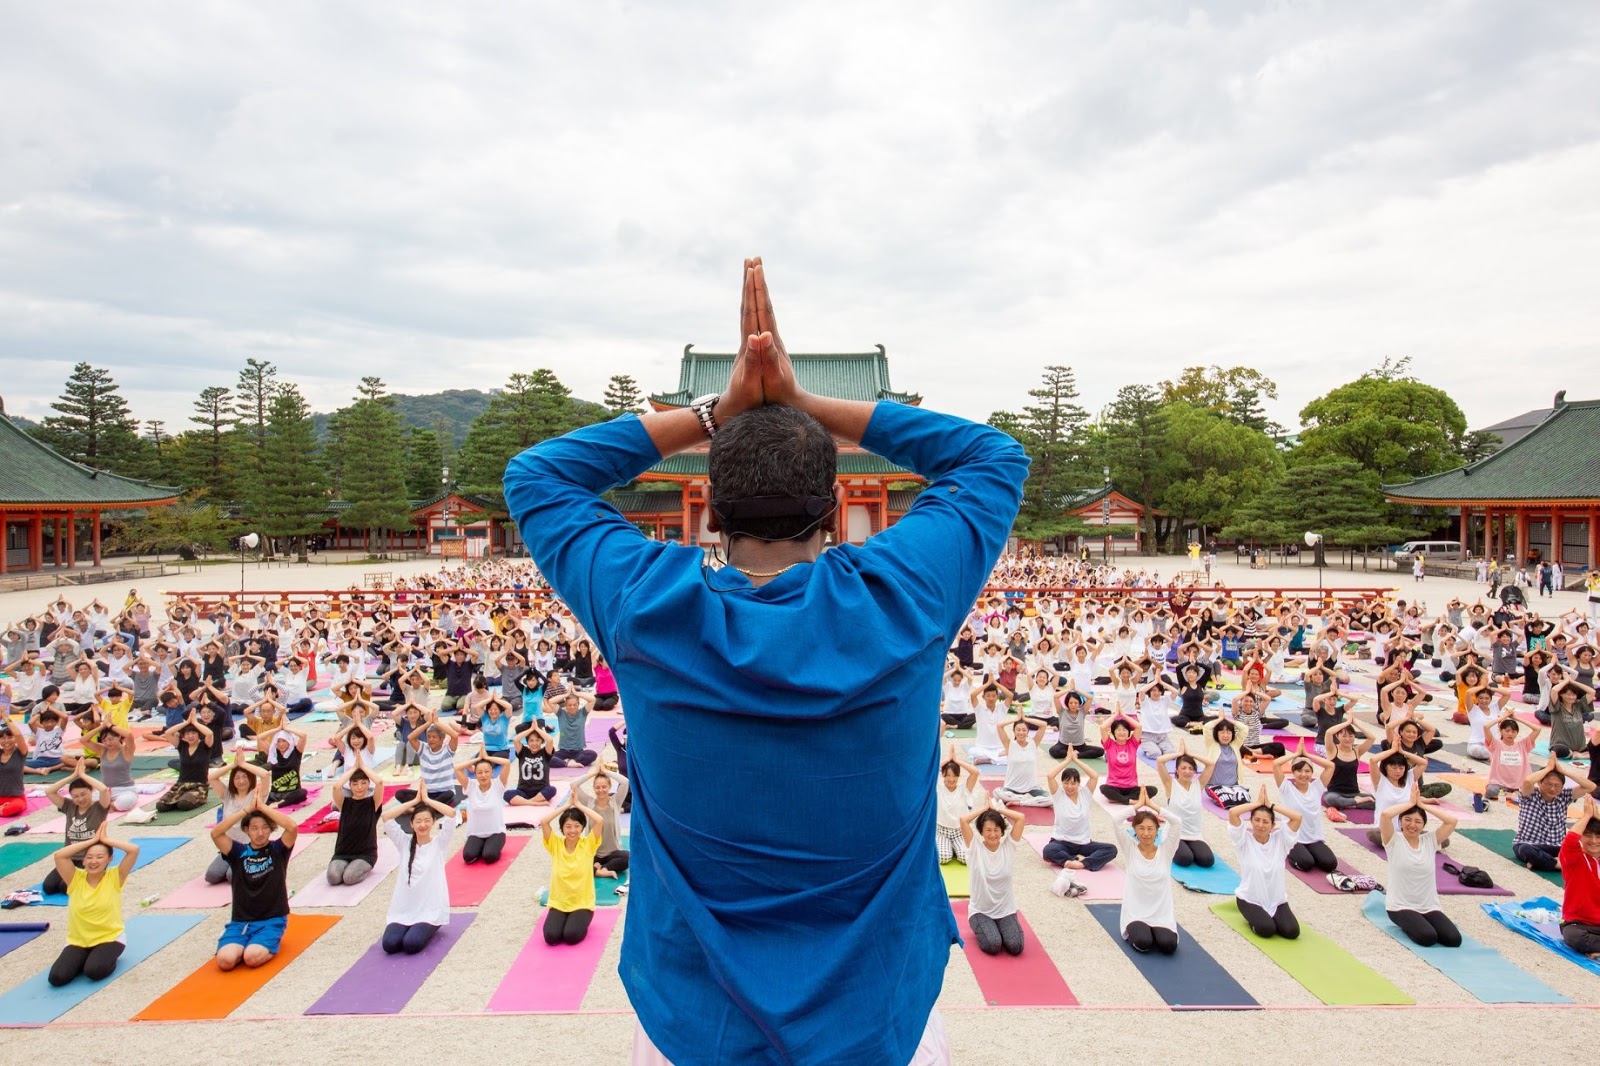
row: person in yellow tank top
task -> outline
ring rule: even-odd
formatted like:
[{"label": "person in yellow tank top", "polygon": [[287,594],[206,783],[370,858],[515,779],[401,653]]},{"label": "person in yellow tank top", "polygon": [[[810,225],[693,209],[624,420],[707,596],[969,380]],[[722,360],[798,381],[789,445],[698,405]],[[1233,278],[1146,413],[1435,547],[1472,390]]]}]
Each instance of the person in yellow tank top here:
[{"label": "person in yellow tank top", "polygon": [[[548,944],[576,944],[584,940],[593,917],[596,899],[593,877],[594,860],[599,848],[604,821],[601,815],[579,802],[575,788],[569,792],[567,803],[554,818],[545,820],[541,826],[543,841],[553,861],[547,913],[543,927],[544,937]],[[552,832],[550,821],[558,822],[559,832]]]},{"label": "person in yellow tank top", "polygon": [[[58,876],[68,885],[67,943],[47,974],[51,986],[64,986],[81,975],[95,982],[109,977],[123,951],[122,890],[137,861],[139,848],[131,843],[107,838],[103,822],[92,839],[58,849],[53,856]],[[111,866],[115,850],[124,853],[119,864]],[[81,854],[83,864],[80,869],[73,861]]]}]

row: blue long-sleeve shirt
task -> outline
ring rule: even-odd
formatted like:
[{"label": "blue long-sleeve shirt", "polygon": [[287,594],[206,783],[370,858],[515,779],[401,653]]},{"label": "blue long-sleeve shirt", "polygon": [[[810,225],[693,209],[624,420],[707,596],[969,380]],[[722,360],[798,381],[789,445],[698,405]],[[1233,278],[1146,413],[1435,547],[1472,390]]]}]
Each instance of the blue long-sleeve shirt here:
[{"label": "blue long-sleeve shirt", "polygon": [[700,549],[649,540],[597,494],[633,479],[661,458],[638,418],[627,416],[541,443],[511,460],[504,494],[536,564],[600,648],[627,703],[633,808],[630,909],[621,958],[621,977],[645,1032],[668,1059],[680,1062],[873,1064],[909,1061],[935,1001],[957,931],[936,863],[937,710],[945,652],[1003,548],[1019,504],[1028,461],[1015,441],[990,427],[888,401],[877,405],[861,444],[931,480],[904,518],[863,545],[842,545],[756,589],[734,568],[708,569]]}]

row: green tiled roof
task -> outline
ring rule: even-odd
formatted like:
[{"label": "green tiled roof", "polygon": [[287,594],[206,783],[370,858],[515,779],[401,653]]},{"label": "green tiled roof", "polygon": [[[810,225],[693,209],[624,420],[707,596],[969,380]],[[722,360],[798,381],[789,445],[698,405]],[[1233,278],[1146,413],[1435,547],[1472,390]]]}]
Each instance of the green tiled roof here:
[{"label": "green tiled roof", "polygon": [[1506,447],[1471,465],[1403,483],[1382,486],[1384,494],[1395,502],[1462,502],[1508,500],[1600,500],[1600,400],[1567,402],[1555,408],[1542,422]]},{"label": "green tiled roof", "polygon": [[[837,472],[840,477],[889,475],[897,477],[916,478],[914,474],[882,458],[870,453],[851,452],[838,454]],[[677,476],[704,477],[708,476],[708,456],[704,451],[682,453],[665,459],[650,468],[651,473]]]},{"label": "green tiled roof", "polygon": [[891,490],[888,494],[888,505],[890,511],[898,513],[906,513],[914,503],[922,490],[918,489],[901,489]]},{"label": "green tiled roof", "polygon": [[626,514],[633,513],[680,513],[682,509],[682,497],[678,491],[616,491],[609,494],[611,502],[620,511]]},{"label": "green tiled roof", "polygon": [[[921,395],[897,392],[891,388],[885,347],[878,345],[875,351],[862,353],[790,353],[798,384],[807,391],[832,398],[873,402],[887,400],[913,404],[920,403]],[[680,382],[677,391],[651,395],[651,401],[668,406],[685,406],[697,396],[722,392],[727,386],[735,356],[730,354],[694,352],[693,345],[686,345],[680,368]]]},{"label": "green tiled roof", "polygon": [[93,469],[63,457],[7,418],[0,409],[0,505],[54,504],[75,504],[85,506],[165,502],[177,498],[180,489],[156,485]]}]

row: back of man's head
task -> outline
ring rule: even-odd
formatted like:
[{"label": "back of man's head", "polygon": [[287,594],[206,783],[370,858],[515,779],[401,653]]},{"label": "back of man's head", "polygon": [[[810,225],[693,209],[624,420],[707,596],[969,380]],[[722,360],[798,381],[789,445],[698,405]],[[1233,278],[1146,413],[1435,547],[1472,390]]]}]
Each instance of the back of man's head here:
[{"label": "back of man's head", "polygon": [[[803,536],[818,527],[830,508],[819,502],[833,499],[837,468],[837,448],[830,434],[811,416],[791,407],[769,406],[746,411],[720,427],[712,441],[709,456],[709,478],[714,508],[718,513],[722,530],[729,535],[746,535],[766,540],[782,540]],[[728,509],[727,505],[758,498],[770,502],[757,509],[786,512],[776,516],[747,516]],[[786,507],[779,501],[785,498],[794,502]]]}]

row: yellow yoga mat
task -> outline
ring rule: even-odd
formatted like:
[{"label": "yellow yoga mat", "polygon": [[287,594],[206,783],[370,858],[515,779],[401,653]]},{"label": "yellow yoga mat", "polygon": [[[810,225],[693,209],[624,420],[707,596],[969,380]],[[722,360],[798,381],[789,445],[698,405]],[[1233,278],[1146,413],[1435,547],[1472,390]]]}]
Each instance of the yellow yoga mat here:
[{"label": "yellow yoga mat", "polygon": [[1212,905],[1210,909],[1226,924],[1241,934],[1296,981],[1327,1005],[1371,1005],[1414,1004],[1413,999],[1331,940],[1302,925],[1299,938],[1290,941],[1279,937],[1263,938],[1254,934],[1233,900],[1229,899]]},{"label": "yellow yoga mat", "polygon": [[213,960],[209,960],[134,1017],[135,1021],[208,1020],[225,1018],[241,1006],[318,938],[340,920],[340,916],[291,914],[278,953],[265,965],[252,969],[241,965],[228,972],[221,971]]},{"label": "yellow yoga mat", "polygon": [[951,898],[966,898],[970,896],[970,872],[967,866],[960,863],[953,862],[940,865],[940,871],[947,889],[947,895]]}]

